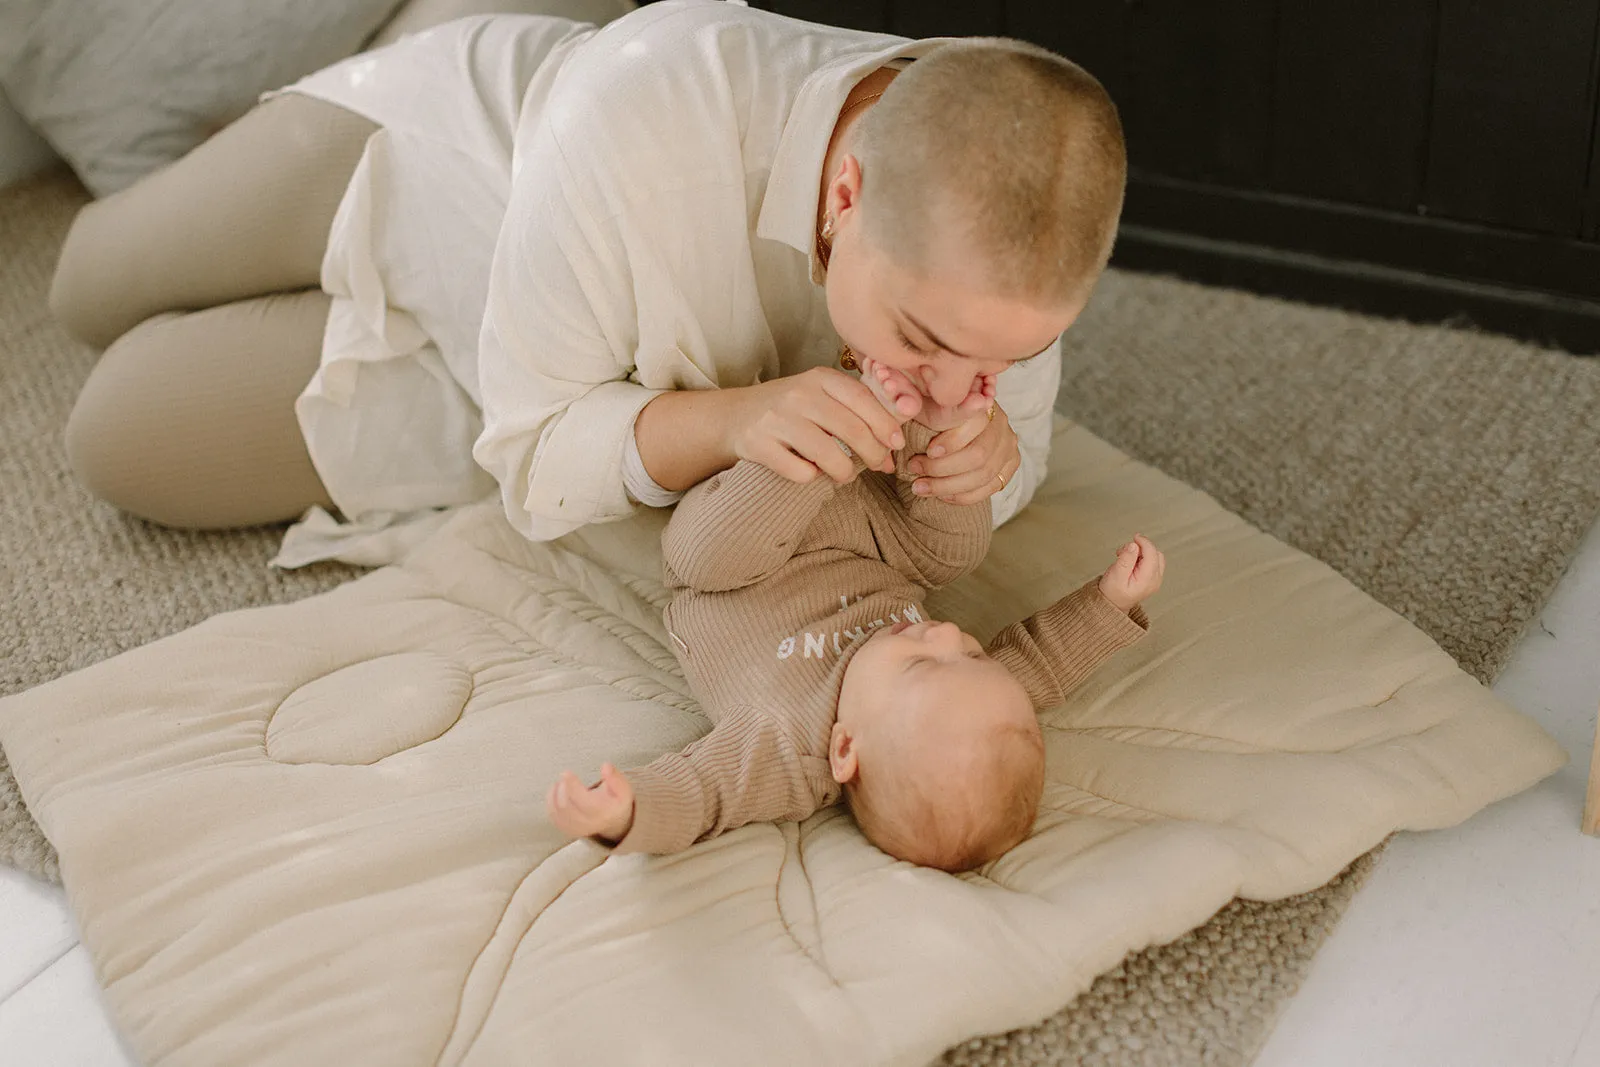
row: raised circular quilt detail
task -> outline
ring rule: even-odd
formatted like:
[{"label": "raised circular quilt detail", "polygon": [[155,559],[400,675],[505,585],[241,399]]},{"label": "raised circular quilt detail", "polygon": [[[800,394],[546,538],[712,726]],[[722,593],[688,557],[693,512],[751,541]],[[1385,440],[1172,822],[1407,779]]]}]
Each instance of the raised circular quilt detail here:
[{"label": "raised circular quilt detail", "polygon": [[283,763],[365,765],[440,737],[458,721],[474,688],[471,673],[451,659],[433,652],[407,652],[357,662],[300,686],[285,698],[268,721],[265,740],[267,757]]}]

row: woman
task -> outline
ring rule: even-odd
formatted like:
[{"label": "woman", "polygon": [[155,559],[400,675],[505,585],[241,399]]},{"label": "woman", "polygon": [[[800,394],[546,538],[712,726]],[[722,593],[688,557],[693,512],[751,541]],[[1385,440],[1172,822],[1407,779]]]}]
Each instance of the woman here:
[{"label": "woman", "polygon": [[682,490],[747,456],[794,480],[851,474],[841,443],[879,467],[898,440],[894,422],[848,369],[856,350],[900,371],[931,401],[951,406],[977,392],[998,402],[931,444],[916,490],[971,504],[990,498],[997,524],[1023,506],[1044,474],[1062,333],[1079,313],[1109,254],[1124,183],[1123,146],[1114,108],[1094,80],[1056,55],[1012,42],[914,41],[809,24],[726,3],[679,0],[644,7],[599,29],[555,18],[496,16],[458,20],[324,70],[278,94],[169,169],[83,211],[66,243],[51,302],[69,330],[108,348],[74,409],[66,437],[75,472],[96,495],[157,523],[211,528],[307,517],[287,535],[281,565],[331,558],[383,563],[438,510],[498,493],[511,524],[535,540],[673,501]]}]

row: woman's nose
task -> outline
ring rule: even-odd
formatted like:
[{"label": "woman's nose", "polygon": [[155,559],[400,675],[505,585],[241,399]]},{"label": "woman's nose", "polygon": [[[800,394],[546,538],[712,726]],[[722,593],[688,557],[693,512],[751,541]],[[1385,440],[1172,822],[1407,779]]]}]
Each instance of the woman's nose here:
[{"label": "woman's nose", "polygon": [[952,368],[929,368],[924,369],[922,377],[925,384],[927,395],[940,405],[950,407],[957,405],[969,395],[976,374],[968,372],[958,371]]}]

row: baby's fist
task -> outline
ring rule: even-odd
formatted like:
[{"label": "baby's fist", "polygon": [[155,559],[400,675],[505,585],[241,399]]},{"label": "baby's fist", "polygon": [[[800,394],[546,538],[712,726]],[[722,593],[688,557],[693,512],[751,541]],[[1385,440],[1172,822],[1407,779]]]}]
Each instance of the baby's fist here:
[{"label": "baby's fist", "polygon": [[626,777],[607,762],[601,769],[601,782],[593,787],[585,787],[577,776],[570,771],[563,772],[547,793],[547,812],[552,823],[570,838],[597,837],[614,844],[626,836],[633,822],[634,796]]},{"label": "baby's fist", "polygon": [[1164,570],[1164,556],[1149,539],[1136,534],[1134,540],[1123,545],[1118,551],[1116,559],[1100,579],[1099,589],[1103,596],[1122,611],[1128,612],[1159,590]]}]

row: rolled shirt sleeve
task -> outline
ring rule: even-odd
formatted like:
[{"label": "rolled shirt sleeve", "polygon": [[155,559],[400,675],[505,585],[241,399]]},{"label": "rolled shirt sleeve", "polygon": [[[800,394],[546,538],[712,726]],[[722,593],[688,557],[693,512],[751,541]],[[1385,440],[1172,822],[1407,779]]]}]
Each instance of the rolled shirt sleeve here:
[{"label": "rolled shirt sleeve", "polygon": [[[730,98],[675,85],[693,72],[657,62],[637,62],[622,47],[565,68],[547,106],[518,132],[510,193],[490,272],[478,355],[484,426],[472,456],[498,482],[505,512],[512,525],[531,540],[550,540],[585,525],[625,518],[640,506],[625,484],[627,448],[639,410],[664,391],[748,385],[763,367],[777,363],[752,264],[746,178],[738,141],[725,135],[739,124]],[[661,108],[668,107],[673,122],[661,122]]]},{"label": "rolled shirt sleeve", "polygon": [[531,132],[534,142],[519,154],[519,165],[492,265],[478,359],[485,428],[473,447],[473,458],[498,481],[506,517],[523,535],[535,540],[552,539],[588,523],[620,519],[633,511],[621,474],[627,438],[639,411],[660,392],[631,381],[637,352],[637,309],[616,217],[595,209],[573,174],[548,123]]},{"label": "rolled shirt sleeve", "polygon": [[644,465],[633,428],[625,439],[625,452],[623,469],[624,485],[631,499],[648,507],[661,508],[673,506],[684,497],[684,492],[667,490],[658,484]]}]

